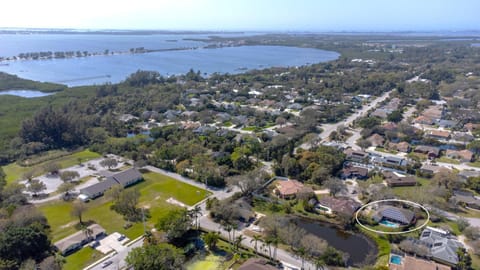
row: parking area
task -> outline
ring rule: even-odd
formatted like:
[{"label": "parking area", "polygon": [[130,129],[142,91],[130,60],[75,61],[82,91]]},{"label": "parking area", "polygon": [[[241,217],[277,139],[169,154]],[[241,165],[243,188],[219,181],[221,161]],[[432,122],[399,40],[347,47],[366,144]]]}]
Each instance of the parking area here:
[{"label": "parking area", "polygon": [[125,245],[130,239],[121,234],[117,232],[111,234],[100,240],[99,239],[99,244],[96,248],[96,249],[104,254],[106,254],[112,251],[113,250],[119,253],[126,249]]}]

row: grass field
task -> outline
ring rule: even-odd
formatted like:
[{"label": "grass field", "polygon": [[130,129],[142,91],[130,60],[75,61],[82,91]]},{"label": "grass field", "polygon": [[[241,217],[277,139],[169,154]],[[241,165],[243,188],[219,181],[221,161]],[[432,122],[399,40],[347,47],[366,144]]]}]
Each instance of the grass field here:
[{"label": "grass field", "polygon": [[63,270],[73,270],[82,269],[87,266],[103,257],[104,255],[96,250],[89,247],[85,247],[73,254],[67,257],[66,258],[66,262],[63,266]]},{"label": "grass field", "polygon": [[458,160],[445,157],[441,157],[437,159],[436,160],[436,161],[441,162],[453,164],[460,164],[460,161]]},{"label": "grass field", "polygon": [[[211,194],[210,192],[184,183],[167,176],[155,173],[146,173],[144,176],[145,181],[129,188],[136,188],[140,191],[141,195],[139,204],[150,209],[151,218],[146,222],[149,227],[153,227],[160,217],[166,214],[168,210],[173,209],[178,206],[167,203],[166,200],[171,197],[188,205],[192,205],[202,200]],[[143,226],[140,222],[127,229],[122,228],[126,222],[121,215],[110,209],[111,203],[107,197],[101,197],[88,203],[88,209],[83,216],[84,221],[91,220],[99,224],[106,229],[107,233],[118,232],[124,234],[131,239],[138,237],[143,233]],[[79,221],[70,215],[72,204],[71,202],[55,201],[39,206],[39,208],[47,218],[52,230],[52,241],[55,242],[77,231],[74,225]]]},{"label": "grass field", "polygon": [[421,185],[419,186],[418,186],[396,187],[392,188],[393,193],[398,196],[404,199],[413,199],[415,198],[415,194],[419,193],[426,192],[430,185],[431,184],[431,180],[425,178],[417,177],[416,178],[419,184]]},{"label": "grass field", "polygon": [[6,175],[7,184],[13,182],[22,178],[23,174],[32,170],[37,171],[37,176],[44,173],[43,166],[46,164],[53,162],[57,162],[63,168],[67,168],[77,164],[79,158],[84,162],[100,157],[101,155],[97,153],[89,151],[88,149],[83,151],[73,153],[69,155],[47,161],[37,164],[33,166],[21,166],[16,163],[12,163],[8,165],[2,167]]}]

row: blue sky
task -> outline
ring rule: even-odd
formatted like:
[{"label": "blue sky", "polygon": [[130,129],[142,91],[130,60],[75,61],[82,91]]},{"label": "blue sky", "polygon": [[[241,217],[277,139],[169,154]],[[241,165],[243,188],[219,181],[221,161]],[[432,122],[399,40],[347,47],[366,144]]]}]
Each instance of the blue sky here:
[{"label": "blue sky", "polygon": [[268,30],[283,31],[402,31],[409,30],[420,31],[443,30],[480,30],[480,0],[310,0],[168,0],[80,0],[3,0],[1,6],[0,27],[78,28],[101,29],[151,29],[174,30],[252,30],[264,31]]}]

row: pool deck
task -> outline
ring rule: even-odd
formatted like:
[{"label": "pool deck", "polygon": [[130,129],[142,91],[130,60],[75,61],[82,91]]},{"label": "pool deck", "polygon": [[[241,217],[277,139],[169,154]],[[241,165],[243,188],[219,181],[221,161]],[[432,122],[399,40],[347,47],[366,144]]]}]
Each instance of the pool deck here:
[{"label": "pool deck", "polygon": [[389,269],[392,270],[413,270],[411,269],[420,270],[448,270],[452,269],[450,267],[445,265],[439,264],[435,262],[409,256],[404,256],[406,257],[402,257],[402,264],[399,265],[390,263],[389,265]]}]

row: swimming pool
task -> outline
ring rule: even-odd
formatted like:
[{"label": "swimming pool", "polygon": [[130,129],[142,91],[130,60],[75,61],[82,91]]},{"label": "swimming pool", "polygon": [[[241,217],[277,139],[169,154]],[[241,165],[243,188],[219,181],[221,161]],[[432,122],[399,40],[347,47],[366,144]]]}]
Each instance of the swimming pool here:
[{"label": "swimming pool", "polygon": [[397,255],[391,255],[390,259],[390,263],[398,265],[400,265],[402,261],[402,257]]},{"label": "swimming pool", "polygon": [[391,222],[387,220],[383,220],[379,222],[381,224],[387,227],[396,228],[400,227],[399,226],[397,223]]}]

